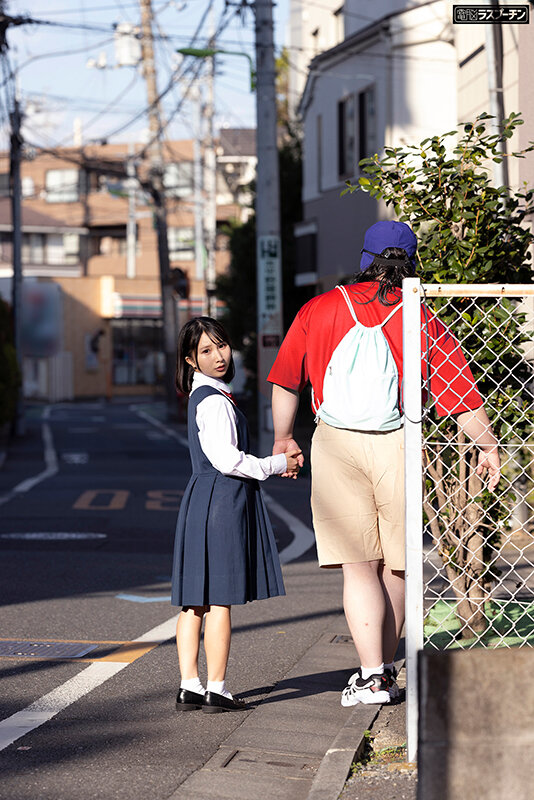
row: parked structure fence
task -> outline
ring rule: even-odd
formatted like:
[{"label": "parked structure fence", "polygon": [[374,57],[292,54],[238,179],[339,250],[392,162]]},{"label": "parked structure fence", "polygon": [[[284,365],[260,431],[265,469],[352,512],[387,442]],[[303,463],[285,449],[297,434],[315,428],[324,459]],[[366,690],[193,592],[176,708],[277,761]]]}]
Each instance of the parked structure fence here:
[{"label": "parked structure fence", "polygon": [[[403,281],[405,454],[406,471],[407,603],[406,632],[408,760],[415,760],[417,752],[418,698],[417,652],[422,649],[534,646],[534,638],[534,306],[534,285],[430,285],[413,278]],[[452,417],[438,417],[439,397],[426,392],[433,368],[432,352],[439,352],[440,341],[429,341],[429,322],[435,313],[457,339],[475,379],[498,440],[501,459],[501,480],[495,492],[489,492],[482,475],[477,474],[478,451]]]}]

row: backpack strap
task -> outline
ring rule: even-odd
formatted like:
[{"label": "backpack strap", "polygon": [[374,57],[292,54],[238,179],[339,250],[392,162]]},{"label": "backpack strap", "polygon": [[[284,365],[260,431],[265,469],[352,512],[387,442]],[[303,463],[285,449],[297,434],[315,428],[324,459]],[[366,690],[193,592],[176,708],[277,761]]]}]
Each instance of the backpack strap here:
[{"label": "backpack strap", "polygon": [[387,323],[402,306],[403,305],[402,301],[396,305],[393,309],[387,316],[380,325],[381,328]]},{"label": "backpack strap", "polygon": [[355,323],[359,323],[358,319],[355,312],[353,305],[350,299],[347,291],[345,287],[341,285],[337,285],[336,288],[339,289],[343,296],[348,307],[350,313],[355,322]]}]

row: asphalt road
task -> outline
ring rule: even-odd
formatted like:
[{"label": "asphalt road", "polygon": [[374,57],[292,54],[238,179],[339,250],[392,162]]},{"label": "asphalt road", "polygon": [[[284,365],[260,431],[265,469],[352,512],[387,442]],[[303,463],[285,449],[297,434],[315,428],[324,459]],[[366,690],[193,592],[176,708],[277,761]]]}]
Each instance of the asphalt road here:
[{"label": "asphalt road", "polygon": [[[189,774],[207,761],[250,711],[223,715],[177,714],[173,706],[179,675],[172,633],[176,611],[169,603],[172,549],[177,508],[191,470],[183,430],[162,425],[159,405],[88,403],[29,408],[27,434],[13,444],[0,475],[0,568],[2,613],[0,627],[0,799],[14,800],[72,800],[79,798],[167,798]],[[228,678],[229,688],[253,703],[261,699],[321,635],[332,616],[340,612],[340,577],[318,569],[310,537],[309,486],[306,478],[288,482],[274,477],[266,485],[277,543],[285,564],[286,597],[233,608],[234,633]]]}]

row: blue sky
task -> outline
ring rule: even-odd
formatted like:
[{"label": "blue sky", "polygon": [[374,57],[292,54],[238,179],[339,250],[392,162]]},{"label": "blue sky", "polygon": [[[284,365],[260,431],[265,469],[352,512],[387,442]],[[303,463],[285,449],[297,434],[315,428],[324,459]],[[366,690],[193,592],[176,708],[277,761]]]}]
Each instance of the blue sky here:
[{"label": "blue sky", "polygon": [[[81,119],[84,142],[105,139],[112,141],[138,140],[147,124],[145,115],[115,134],[146,106],[146,88],[140,72],[132,67],[117,68],[113,38],[113,24],[121,22],[139,23],[139,2],[134,0],[34,0],[30,3],[12,0],[7,4],[10,15],[23,15],[56,24],[26,25],[8,30],[9,56],[18,77],[19,92],[26,115],[25,137],[29,142],[49,146],[71,144],[75,117]],[[156,23],[156,56],[159,90],[165,88],[176,65],[174,51],[189,44],[208,5],[208,0],[152,0]],[[216,121],[218,126],[253,127],[255,123],[255,99],[249,88],[249,72],[246,60],[238,56],[219,56],[216,83]],[[249,9],[243,20],[237,13],[237,6],[229,6],[225,17],[223,0],[214,0],[212,21],[215,26],[225,25],[218,40],[220,47],[231,50],[244,51],[254,57],[253,16]],[[187,101],[169,124],[168,138],[191,138],[191,105]],[[283,0],[275,6],[275,40],[280,46],[284,38],[289,0]],[[167,119],[174,113],[189,79],[185,77],[183,85],[177,85],[164,99],[164,113]],[[205,44],[209,28],[207,19],[195,44],[200,47]],[[87,68],[88,59],[107,61],[105,69]],[[7,145],[5,123],[0,144],[4,149]]]}]

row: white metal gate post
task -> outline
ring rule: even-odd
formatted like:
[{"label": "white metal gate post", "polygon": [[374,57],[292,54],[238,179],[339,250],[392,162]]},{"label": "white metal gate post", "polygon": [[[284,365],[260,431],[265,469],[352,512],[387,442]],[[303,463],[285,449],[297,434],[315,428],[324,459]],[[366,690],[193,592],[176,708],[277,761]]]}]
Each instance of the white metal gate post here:
[{"label": "white metal gate post", "polygon": [[416,761],[418,734],[418,688],[417,655],[423,646],[423,586],[422,463],[422,404],[421,381],[421,335],[420,280],[416,278],[403,279],[403,393],[405,448],[405,516],[406,538],[406,614],[405,629],[407,682],[406,697],[407,756],[409,762]]}]

